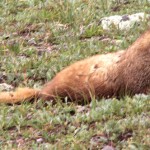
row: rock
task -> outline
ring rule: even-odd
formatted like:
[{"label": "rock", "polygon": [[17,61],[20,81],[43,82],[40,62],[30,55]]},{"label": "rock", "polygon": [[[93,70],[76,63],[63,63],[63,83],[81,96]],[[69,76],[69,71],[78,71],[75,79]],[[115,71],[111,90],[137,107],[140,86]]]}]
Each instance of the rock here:
[{"label": "rock", "polygon": [[117,28],[121,30],[128,30],[133,27],[135,23],[139,23],[150,17],[150,14],[146,14],[142,12],[140,13],[138,13],[130,15],[124,15],[122,16],[118,15],[107,17],[102,18],[100,21],[100,23],[103,29],[105,30],[109,30],[113,27]]},{"label": "rock", "polygon": [[0,91],[10,91],[14,89],[15,88],[11,85],[5,83],[1,83],[0,86]]},{"label": "rock", "polygon": [[107,145],[108,146],[104,146],[102,150],[115,150],[115,148],[111,146]]},{"label": "rock", "polygon": [[37,143],[42,143],[44,141],[43,138],[39,138],[35,141],[37,141]]},{"label": "rock", "polygon": [[32,39],[28,40],[28,44],[31,45],[36,45],[37,44],[34,38],[30,38]]}]

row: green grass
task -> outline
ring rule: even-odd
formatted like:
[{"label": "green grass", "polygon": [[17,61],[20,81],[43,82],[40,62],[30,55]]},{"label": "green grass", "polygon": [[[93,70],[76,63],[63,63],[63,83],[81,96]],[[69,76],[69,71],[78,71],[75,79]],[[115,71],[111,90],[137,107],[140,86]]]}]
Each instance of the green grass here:
[{"label": "green grass", "polygon": [[[6,83],[13,85],[15,87],[21,86],[40,87],[55,76],[55,74],[70,64],[78,60],[97,54],[105,53],[127,48],[148,26],[149,22],[142,22],[139,27],[136,25],[128,31],[120,31],[113,29],[109,32],[103,30],[99,23],[100,19],[106,16],[126,14],[130,14],[138,12],[144,12],[149,13],[150,5],[147,1],[138,0],[133,2],[132,0],[124,4],[116,1],[106,0],[76,0],[72,2],[68,0],[21,0],[10,0],[4,1],[0,1],[0,81]],[[8,105],[0,104],[0,149],[71,149],[75,150],[82,149],[101,149],[106,145],[110,145],[116,149],[133,150],[137,149],[144,150],[150,149],[150,97],[138,96],[132,98],[126,97],[120,100],[93,100],[90,104],[83,106],[79,106],[73,103],[63,103],[59,102],[53,107],[50,102],[45,102],[39,101],[31,103],[23,103],[20,105]],[[110,40],[103,42],[101,39],[107,38]],[[114,41],[121,40],[122,42],[118,44]]]}]

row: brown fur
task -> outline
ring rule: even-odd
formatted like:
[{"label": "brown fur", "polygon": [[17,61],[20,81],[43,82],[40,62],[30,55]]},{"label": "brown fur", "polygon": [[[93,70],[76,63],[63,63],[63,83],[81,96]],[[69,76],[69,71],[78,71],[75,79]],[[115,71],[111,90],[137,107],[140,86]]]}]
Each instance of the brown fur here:
[{"label": "brown fur", "polygon": [[13,103],[25,100],[30,99],[36,95],[44,100],[50,100],[54,101],[58,97],[63,98],[67,97],[71,100],[77,102],[82,102],[85,100],[89,100],[93,97],[100,98],[105,97],[105,98],[122,96],[126,94],[134,95],[140,93],[148,93],[150,86],[150,29],[139,38],[125,51],[119,51],[114,53],[110,53],[101,55],[97,55],[77,62],[71,65],[60,72],[49,82],[40,90],[41,91],[27,88],[22,89],[22,90],[10,93],[8,92],[4,92],[0,93],[0,102]]}]

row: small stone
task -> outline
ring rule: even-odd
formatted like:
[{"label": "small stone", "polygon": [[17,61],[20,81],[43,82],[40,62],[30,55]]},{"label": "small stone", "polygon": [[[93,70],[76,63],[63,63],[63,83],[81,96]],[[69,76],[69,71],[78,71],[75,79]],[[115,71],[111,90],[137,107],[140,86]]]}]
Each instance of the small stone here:
[{"label": "small stone", "polygon": [[0,86],[0,91],[10,91],[14,89],[15,88],[11,85],[5,83],[1,83]]},{"label": "small stone", "polygon": [[32,45],[36,45],[36,42],[34,38],[33,38],[29,40],[28,39],[28,44]]},{"label": "small stone", "polygon": [[36,140],[38,144],[39,143],[42,143],[43,142],[43,138],[40,138]]},{"label": "small stone", "polygon": [[115,150],[115,148],[111,146],[107,145],[108,146],[103,146],[105,147],[101,150]]}]

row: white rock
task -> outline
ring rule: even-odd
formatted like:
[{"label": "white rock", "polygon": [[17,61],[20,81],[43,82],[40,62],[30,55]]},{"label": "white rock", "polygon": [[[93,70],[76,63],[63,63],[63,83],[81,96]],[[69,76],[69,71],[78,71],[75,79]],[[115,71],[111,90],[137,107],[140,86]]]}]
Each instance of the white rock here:
[{"label": "white rock", "polygon": [[122,18],[122,17],[118,15],[114,15],[116,16],[105,17],[101,19],[101,24],[103,28],[103,29],[108,30],[109,30],[111,25],[113,25],[117,26]]},{"label": "white rock", "polygon": [[14,89],[15,88],[11,85],[5,83],[1,83],[0,86],[0,91],[10,91]]},{"label": "white rock", "polygon": [[43,142],[43,138],[39,138],[35,141],[37,141],[37,143],[39,143]]},{"label": "white rock", "polygon": [[107,17],[105,17],[100,20],[102,28],[105,30],[110,30],[113,26],[121,30],[128,30],[133,27],[135,23],[138,23],[145,20],[146,18],[150,17],[150,14],[146,14],[142,12],[140,13],[138,13],[130,15],[121,15],[123,16],[118,15]]}]

